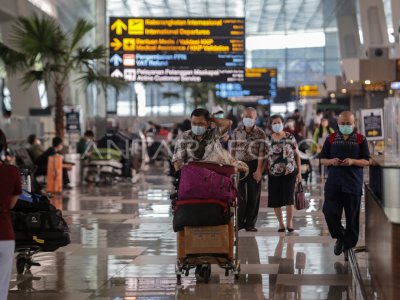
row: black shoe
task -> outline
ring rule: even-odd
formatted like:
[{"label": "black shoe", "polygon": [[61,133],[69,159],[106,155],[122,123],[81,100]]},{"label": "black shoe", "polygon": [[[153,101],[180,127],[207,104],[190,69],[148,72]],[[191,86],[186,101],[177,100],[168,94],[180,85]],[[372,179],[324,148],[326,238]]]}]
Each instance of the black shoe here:
[{"label": "black shoe", "polygon": [[343,252],[343,244],[342,240],[338,239],[337,240],[334,247],[334,254],[338,256]]},{"label": "black shoe", "polygon": [[285,232],[286,230],[284,226],[283,228],[279,228],[278,231],[279,232]]},{"label": "black shoe", "polygon": [[259,230],[257,228],[253,227],[248,227],[247,226],[246,231],[252,232],[256,232]]},{"label": "black shoe", "polygon": [[346,263],[349,259],[349,258],[348,255],[349,257],[349,252],[348,251],[350,250],[343,250],[344,256]]},{"label": "black shoe", "polygon": [[294,228],[288,228],[290,227],[287,228],[288,232],[293,232],[294,230]]},{"label": "black shoe", "polygon": [[72,187],[69,185],[64,185],[63,188],[63,190],[67,191],[72,190]]}]

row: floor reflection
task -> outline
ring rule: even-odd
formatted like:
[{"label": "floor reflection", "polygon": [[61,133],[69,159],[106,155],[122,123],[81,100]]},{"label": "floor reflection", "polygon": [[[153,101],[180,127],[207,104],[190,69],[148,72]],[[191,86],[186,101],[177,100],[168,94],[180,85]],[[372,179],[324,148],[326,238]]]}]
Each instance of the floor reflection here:
[{"label": "floor reflection", "polygon": [[322,204],[322,186],[317,184],[307,187],[307,197],[312,200],[308,211],[296,211],[294,219],[295,234],[277,233],[278,225],[273,211],[267,208],[267,194],[263,188],[257,233],[239,232],[239,255],[242,265],[242,276],[236,284],[231,276],[225,277],[224,270],[212,265],[212,274],[209,284],[197,283],[193,275],[183,278],[183,285],[177,288],[175,279],[176,235],[172,229],[169,196],[172,186],[171,178],[165,176],[162,168],[150,169],[135,185],[121,183],[106,187],[88,186],[75,190],[53,200],[54,205],[62,209],[71,231],[71,244],[52,253],[38,253],[35,258],[41,265],[19,275],[13,270],[10,299],[69,299],[74,300],[91,299],[230,299],[350,299],[351,277],[342,257],[336,257],[333,253],[334,242],[329,236],[321,210]]}]

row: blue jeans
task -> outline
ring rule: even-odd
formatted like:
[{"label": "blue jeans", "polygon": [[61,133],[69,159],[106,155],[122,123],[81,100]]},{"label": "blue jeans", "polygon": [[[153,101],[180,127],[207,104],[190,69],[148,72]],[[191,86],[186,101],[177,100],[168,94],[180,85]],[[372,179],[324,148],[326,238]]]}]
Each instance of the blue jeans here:
[{"label": "blue jeans", "polygon": [[0,277],[0,300],[7,300],[10,281],[15,247],[15,240],[8,240],[6,241],[0,240],[0,264],[1,268]]}]

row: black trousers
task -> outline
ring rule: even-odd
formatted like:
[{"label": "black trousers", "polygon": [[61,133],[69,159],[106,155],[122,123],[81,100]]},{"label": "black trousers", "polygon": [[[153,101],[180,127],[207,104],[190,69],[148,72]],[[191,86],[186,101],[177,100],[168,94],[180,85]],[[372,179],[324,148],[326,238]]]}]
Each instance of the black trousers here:
[{"label": "black trousers", "polygon": [[[330,194],[326,194],[323,208],[323,212],[332,238],[342,240],[344,245],[344,249],[347,250],[355,247],[358,241],[359,233],[359,222],[360,212],[361,196],[340,192]],[[345,213],[346,223],[346,228],[343,227],[341,220],[343,209]]]},{"label": "black trousers", "polygon": [[[239,197],[238,222],[239,228],[250,228],[255,227],[258,215],[260,202],[261,188],[261,181],[257,183],[257,182],[253,177],[253,173],[257,170],[258,164],[258,160],[254,160],[246,162],[249,168],[249,173],[247,177],[239,182],[239,191],[238,189]],[[241,178],[245,175],[241,174]]]},{"label": "black trousers", "polygon": [[63,168],[63,185],[66,185],[70,183],[68,172],[67,170]]}]

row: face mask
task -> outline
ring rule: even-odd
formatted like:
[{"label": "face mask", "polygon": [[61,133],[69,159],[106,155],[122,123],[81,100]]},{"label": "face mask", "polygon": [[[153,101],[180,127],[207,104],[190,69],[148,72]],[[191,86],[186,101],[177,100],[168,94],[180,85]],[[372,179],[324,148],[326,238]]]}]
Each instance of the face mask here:
[{"label": "face mask", "polygon": [[276,133],[278,133],[282,131],[283,129],[283,124],[281,123],[276,123],[278,124],[273,124],[272,126],[272,130]]},{"label": "face mask", "polygon": [[339,125],[339,129],[342,134],[345,135],[349,135],[353,133],[353,129],[352,125]]},{"label": "face mask", "polygon": [[243,118],[243,125],[246,127],[252,127],[254,124],[254,120],[250,118]]},{"label": "face mask", "polygon": [[192,129],[193,134],[197,135],[200,136],[198,135],[202,135],[206,132],[206,128],[202,126],[192,126],[191,131]]},{"label": "face mask", "polygon": [[2,150],[0,152],[0,160],[4,160],[5,158],[5,152],[6,151]]},{"label": "face mask", "polygon": [[219,119],[220,119],[224,118],[224,114],[222,113],[217,113],[219,114],[215,114],[214,117],[214,118]]}]

